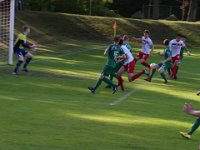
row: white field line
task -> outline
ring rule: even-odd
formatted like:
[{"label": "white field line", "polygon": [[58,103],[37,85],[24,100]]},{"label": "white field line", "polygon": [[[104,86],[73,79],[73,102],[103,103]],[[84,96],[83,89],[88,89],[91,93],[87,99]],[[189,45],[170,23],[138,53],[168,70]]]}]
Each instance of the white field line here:
[{"label": "white field line", "polygon": [[113,106],[123,101],[129,97],[130,96],[138,90],[134,89],[132,90],[128,93],[122,97],[117,99],[117,100],[109,104],[109,105]]},{"label": "white field line", "polygon": [[[56,56],[54,57],[58,58],[62,58],[61,57],[70,55],[82,53],[94,50],[102,49],[100,48],[92,48],[94,49],[90,49],[82,51],[74,52],[63,54]],[[44,61],[49,59],[51,58],[39,58],[34,60],[31,62]]]}]

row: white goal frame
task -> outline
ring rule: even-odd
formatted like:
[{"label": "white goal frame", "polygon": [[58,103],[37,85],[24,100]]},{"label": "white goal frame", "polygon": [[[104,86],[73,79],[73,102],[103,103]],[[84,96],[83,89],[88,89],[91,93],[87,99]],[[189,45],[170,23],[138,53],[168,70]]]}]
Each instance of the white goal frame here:
[{"label": "white goal frame", "polygon": [[[7,48],[4,50],[8,52],[4,58],[6,64],[7,63],[11,65],[13,64],[13,55],[14,39],[14,29],[15,13],[15,0],[0,0],[0,5],[2,2],[2,12],[0,17],[0,21],[2,21],[2,24],[5,20],[5,24],[3,24],[1,29],[6,31],[6,33],[1,33],[3,38],[3,42],[7,43],[6,46]],[[6,38],[4,40],[4,34],[6,34]],[[7,9],[8,7],[8,11]],[[4,27],[5,25],[5,29]],[[9,5],[6,5],[7,4]]]}]

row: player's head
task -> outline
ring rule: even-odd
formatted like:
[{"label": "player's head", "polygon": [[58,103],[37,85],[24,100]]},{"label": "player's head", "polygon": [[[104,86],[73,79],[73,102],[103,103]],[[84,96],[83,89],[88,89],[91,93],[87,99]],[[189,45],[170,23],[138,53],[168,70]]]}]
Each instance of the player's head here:
[{"label": "player's head", "polygon": [[30,33],[30,27],[26,25],[24,26],[23,27],[23,32],[26,36],[27,35]]},{"label": "player's head", "polygon": [[163,42],[164,45],[167,46],[169,45],[169,40],[167,39],[166,38]]},{"label": "player's head", "polygon": [[143,33],[145,37],[148,37],[150,35],[150,31],[145,29]]},{"label": "player's head", "polygon": [[114,42],[115,44],[119,44],[120,40],[121,40],[121,36],[120,35],[116,35],[114,38]]},{"label": "player's head", "polygon": [[177,34],[176,36],[176,40],[178,43],[181,39],[182,35],[181,34]]},{"label": "player's head", "polygon": [[124,35],[123,37],[123,41],[126,41],[124,42],[129,41],[129,39],[127,35]]}]

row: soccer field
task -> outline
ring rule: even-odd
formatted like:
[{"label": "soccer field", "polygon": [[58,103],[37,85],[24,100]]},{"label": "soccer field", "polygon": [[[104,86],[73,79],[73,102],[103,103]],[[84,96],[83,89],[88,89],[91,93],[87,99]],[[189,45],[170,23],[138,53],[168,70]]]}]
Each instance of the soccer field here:
[{"label": "soccer field", "polygon": [[[145,76],[131,83],[127,82],[126,76],[124,76],[126,89],[126,92],[119,91],[113,95],[112,90],[104,88],[106,84],[103,84],[96,94],[91,94],[86,87],[89,85],[94,85],[103,66],[107,59],[102,54],[105,48],[108,43],[100,43],[80,41],[70,41],[65,48],[54,46],[43,48],[36,52],[34,52],[36,56],[30,66],[30,73],[24,73],[21,71],[19,76],[15,76],[10,74],[14,66],[1,66],[0,72],[1,76],[0,80],[1,84],[0,97],[0,117],[1,121],[0,128],[0,149],[20,150],[24,149],[29,150],[125,150],[181,150],[179,149],[192,150],[197,149],[200,134],[198,130],[193,136],[191,141],[184,139],[179,135],[179,131],[188,130],[196,118],[185,115],[182,111],[182,107],[185,102],[190,102],[199,109],[199,98],[194,94],[199,88],[200,81],[199,66],[199,60],[200,52],[196,49],[192,49],[192,57],[185,56],[184,60],[180,69],[178,81],[170,80],[166,86],[158,75],[151,83],[147,83],[143,80]],[[155,52],[149,62],[156,62],[161,59]],[[143,68],[139,63],[136,67],[136,72]],[[134,49],[134,54],[139,50],[140,49]],[[59,48],[56,51],[55,47]],[[112,103],[116,104],[111,106]]]}]

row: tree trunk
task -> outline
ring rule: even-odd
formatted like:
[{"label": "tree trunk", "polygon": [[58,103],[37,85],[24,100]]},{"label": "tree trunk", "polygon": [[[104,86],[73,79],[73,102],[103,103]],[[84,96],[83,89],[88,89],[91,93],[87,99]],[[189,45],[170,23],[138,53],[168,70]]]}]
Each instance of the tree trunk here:
[{"label": "tree trunk", "polygon": [[153,19],[159,19],[159,2],[161,1],[157,0],[153,0]]},{"label": "tree trunk", "polygon": [[198,4],[199,0],[190,0],[189,13],[188,11],[187,21],[196,21],[197,14]]}]

